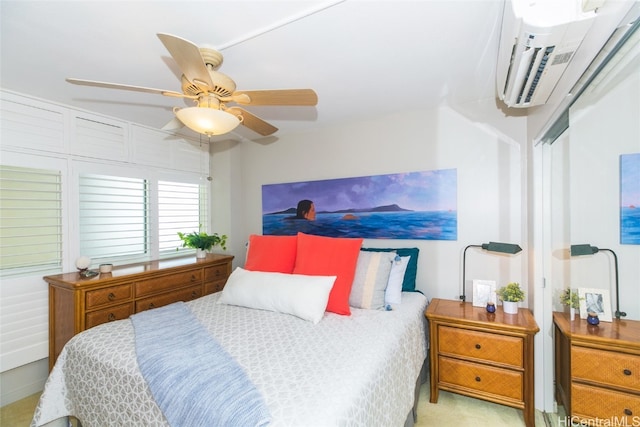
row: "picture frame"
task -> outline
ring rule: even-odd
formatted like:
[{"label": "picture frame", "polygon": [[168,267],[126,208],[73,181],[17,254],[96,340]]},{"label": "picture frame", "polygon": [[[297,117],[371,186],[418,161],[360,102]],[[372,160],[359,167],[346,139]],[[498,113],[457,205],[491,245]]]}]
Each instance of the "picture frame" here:
[{"label": "picture frame", "polygon": [[476,307],[485,307],[489,301],[495,304],[497,303],[496,290],[496,282],[491,280],[484,280],[474,279],[473,282],[473,290],[472,305]]},{"label": "picture frame", "polygon": [[585,288],[578,288],[578,292],[580,300],[580,319],[586,319],[589,312],[594,312],[597,314],[600,321],[612,322],[612,313],[609,290],[605,289]]}]

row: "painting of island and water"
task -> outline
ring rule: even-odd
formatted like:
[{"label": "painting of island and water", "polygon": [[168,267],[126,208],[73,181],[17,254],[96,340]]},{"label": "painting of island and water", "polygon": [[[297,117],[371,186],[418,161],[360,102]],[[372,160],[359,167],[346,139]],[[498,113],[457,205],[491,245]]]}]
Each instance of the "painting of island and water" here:
[{"label": "painting of island and water", "polygon": [[[300,232],[331,237],[355,237],[375,239],[457,240],[457,174],[455,169],[440,170],[301,182],[263,185],[262,190],[263,235],[294,235]],[[315,210],[315,220],[296,216],[297,206],[300,201],[312,202]]]},{"label": "painting of island and water", "polygon": [[621,244],[629,244],[640,245],[640,152],[635,154],[621,155],[620,160],[620,189],[621,193],[620,236]]}]

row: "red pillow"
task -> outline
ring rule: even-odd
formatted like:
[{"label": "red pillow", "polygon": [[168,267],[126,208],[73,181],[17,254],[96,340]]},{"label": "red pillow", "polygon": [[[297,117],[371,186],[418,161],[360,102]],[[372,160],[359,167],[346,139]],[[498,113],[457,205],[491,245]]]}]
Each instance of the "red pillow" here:
[{"label": "red pillow", "polygon": [[254,271],[275,272],[292,274],[294,268],[296,259],[297,241],[297,236],[250,235],[247,257],[244,269]]},{"label": "red pillow", "polygon": [[337,278],[330,293],[326,311],[344,315],[350,315],[349,298],[358,258],[363,239],[359,238],[335,238],[298,233],[297,248],[297,254],[293,274],[317,275],[330,276],[334,274]]}]

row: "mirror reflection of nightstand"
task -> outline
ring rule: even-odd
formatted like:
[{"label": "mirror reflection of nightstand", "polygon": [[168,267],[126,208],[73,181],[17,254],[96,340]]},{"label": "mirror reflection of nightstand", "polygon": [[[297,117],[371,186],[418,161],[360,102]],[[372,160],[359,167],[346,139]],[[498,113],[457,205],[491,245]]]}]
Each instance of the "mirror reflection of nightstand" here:
[{"label": "mirror reflection of nightstand", "polygon": [[553,312],[554,324],[556,401],[563,406],[568,416],[587,425],[595,425],[599,422],[603,425],[636,425],[640,419],[640,321],[614,319],[610,322],[600,322],[597,326],[589,325],[584,319],[571,321],[565,312]]}]

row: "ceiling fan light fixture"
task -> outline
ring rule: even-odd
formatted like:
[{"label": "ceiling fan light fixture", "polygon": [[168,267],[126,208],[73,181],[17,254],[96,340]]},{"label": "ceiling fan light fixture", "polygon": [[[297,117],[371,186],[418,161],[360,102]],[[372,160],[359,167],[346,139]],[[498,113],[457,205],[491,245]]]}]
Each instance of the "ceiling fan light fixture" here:
[{"label": "ceiling fan light fixture", "polygon": [[186,126],[194,131],[208,136],[221,135],[229,132],[236,128],[241,122],[240,118],[230,113],[218,109],[202,107],[189,107],[187,108],[175,109],[175,113],[179,120]]}]

